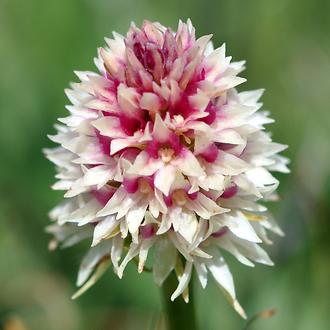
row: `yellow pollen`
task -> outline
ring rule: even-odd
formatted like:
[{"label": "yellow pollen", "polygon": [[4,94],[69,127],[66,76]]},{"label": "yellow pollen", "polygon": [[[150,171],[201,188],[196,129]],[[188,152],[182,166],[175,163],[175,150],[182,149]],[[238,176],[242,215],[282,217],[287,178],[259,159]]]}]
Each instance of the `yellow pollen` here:
[{"label": "yellow pollen", "polygon": [[164,163],[168,163],[169,162],[172,160],[174,154],[174,150],[170,148],[161,148],[158,152],[158,154],[161,158]]},{"label": "yellow pollen", "polygon": [[185,141],[189,146],[192,142],[190,138],[183,134],[182,135]]},{"label": "yellow pollen", "polygon": [[255,214],[246,212],[243,212],[243,213],[249,221],[262,221],[268,219],[264,216]]},{"label": "yellow pollen", "polygon": [[173,193],[172,198],[179,206],[182,206],[186,204],[187,200],[187,196],[185,191],[181,189],[179,190],[177,190]]}]

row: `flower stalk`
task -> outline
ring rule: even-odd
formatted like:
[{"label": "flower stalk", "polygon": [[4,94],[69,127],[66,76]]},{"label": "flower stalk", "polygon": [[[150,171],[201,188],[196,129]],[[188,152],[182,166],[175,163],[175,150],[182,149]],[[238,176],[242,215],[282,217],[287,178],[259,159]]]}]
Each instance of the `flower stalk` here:
[{"label": "flower stalk", "polygon": [[167,330],[183,330],[181,329],[197,330],[198,329],[197,325],[193,290],[193,281],[190,281],[189,286],[189,302],[187,303],[181,298],[171,301],[170,297],[175,290],[177,286],[177,279],[173,271],[162,285],[162,291],[164,308],[166,317]]}]

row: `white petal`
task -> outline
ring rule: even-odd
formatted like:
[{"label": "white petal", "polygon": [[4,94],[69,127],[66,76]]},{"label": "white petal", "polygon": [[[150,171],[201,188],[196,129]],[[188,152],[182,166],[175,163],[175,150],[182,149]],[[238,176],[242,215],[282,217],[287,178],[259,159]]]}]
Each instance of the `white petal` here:
[{"label": "white petal", "polygon": [[136,158],[133,165],[131,167],[127,172],[128,174],[143,175],[147,176],[152,175],[159,169],[163,166],[163,162],[161,161],[162,160],[150,158],[146,151],[143,151],[139,153],[139,154]]},{"label": "white petal", "polygon": [[161,224],[156,234],[159,235],[160,235],[168,231],[170,228],[172,224],[171,219],[168,214],[162,214],[162,217]]},{"label": "white petal", "polygon": [[101,166],[96,166],[89,169],[87,171],[84,176],[83,183],[88,186],[96,185],[98,189],[105,185],[108,181],[112,179],[114,174],[114,169],[110,168],[106,165],[99,165]]},{"label": "white petal", "polygon": [[227,214],[223,214],[219,216],[216,216],[219,221],[223,226],[227,226],[232,233],[238,237],[249,241],[258,243],[262,242],[260,238],[258,237],[250,223],[246,218],[241,212],[234,212],[236,213]]},{"label": "white petal", "polygon": [[82,226],[90,222],[96,221],[95,220],[97,216],[96,214],[100,207],[99,203],[96,199],[92,199],[86,203],[84,201],[84,204],[73,212],[67,216],[64,213],[62,218],[61,214],[58,219],[59,224],[62,224],[66,222],[77,222],[79,226]]},{"label": "white petal", "polygon": [[258,188],[270,185],[274,185],[277,186],[279,182],[278,181],[278,180],[271,175],[268,171],[263,168],[259,167],[260,168],[249,169],[246,173],[247,178]]},{"label": "white petal", "polygon": [[176,168],[170,164],[169,165],[165,165],[157,171],[155,176],[154,183],[157,188],[167,196],[168,196],[171,186],[175,179],[175,174]]},{"label": "white petal", "polygon": [[106,136],[113,138],[117,138],[124,137],[127,135],[122,131],[120,124],[120,122],[118,118],[113,116],[106,116],[100,118],[96,120],[91,123],[100,133],[101,135]]},{"label": "white petal", "polygon": [[241,159],[229,153],[219,150],[218,157],[215,162],[216,165],[218,169],[218,172],[224,175],[237,175],[241,173],[250,169],[251,167],[250,165]]},{"label": "white petal", "polygon": [[284,236],[284,233],[275,221],[271,215],[268,215],[267,220],[262,221],[258,222],[267,229],[271,231],[280,236]]},{"label": "white petal", "polygon": [[84,257],[81,263],[78,274],[77,282],[77,286],[81,286],[87,279],[89,276],[93,271],[98,262],[106,255],[110,256],[111,242],[109,239],[108,241],[104,241],[97,246],[90,249],[86,255]]},{"label": "white petal", "polygon": [[127,193],[124,188],[119,188],[111,198],[105,206],[104,208],[99,211],[97,215],[100,216],[105,216],[116,213],[121,206],[121,204],[127,195]]},{"label": "white petal", "polygon": [[198,223],[198,221],[194,212],[184,211],[183,209],[179,208],[175,208],[170,211],[169,216],[173,225],[175,231],[179,232],[189,243],[192,243],[194,237],[197,231]]},{"label": "white petal", "polygon": [[271,261],[271,260],[268,255],[259,245],[255,243],[242,240],[236,238],[234,241],[236,245],[242,254],[248,258],[256,262],[267,265],[271,266],[275,264]]},{"label": "white petal", "polygon": [[255,186],[253,182],[252,182],[247,178],[245,174],[240,174],[242,175],[238,175],[233,178],[233,182],[241,189],[250,194],[252,194],[251,193],[259,198],[263,197]]},{"label": "white petal", "polygon": [[82,295],[85,292],[96,283],[99,278],[103,275],[108,268],[109,266],[109,261],[107,260],[105,261],[103,261],[97,268],[95,272],[90,278],[72,297],[72,299],[75,299]]},{"label": "white petal", "polygon": [[254,212],[264,212],[268,209],[265,206],[249,200],[245,198],[241,198],[236,196],[234,197],[236,198],[222,199],[221,204],[225,207],[226,207],[230,209],[241,209]]},{"label": "white petal", "polygon": [[128,212],[126,216],[126,220],[127,222],[129,231],[131,234],[134,242],[137,242],[138,231],[141,224],[145,215],[146,210],[148,205],[148,202],[144,201],[140,203],[134,207],[131,208]]},{"label": "white petal", "polygon": [[264,89],[259,89],[257,90],[247,91],[241,92],[238,94],[241,102],[242,102],[247,105],[255,105],[258,101],[264,92]]},{"label": "white petal", "polygon": [[212,41],[209,41],[206,47],[204,52],[204,56],[208,57],[214,50],[214,47]]},{"label": "white petal", "polygon": [[133,259],[134,257],[138,255],[139,251],[139,244],[131,243],[130,247],[126,255],[119,268],[117,273],[119,278],[122,278],[123,274],[124,271],[129,261]]},{"label": "white petal", "polygon": [[203,194],[202,193],[198,193],[198,197],[194,200],[188,200],[185,205],[187,208],[195,212],[201,217],[204,219],[209,219],[213,216],[217,214],[218,214],[230,211],[228,209],[222,208],[219,206],[212,200],[207,197]]},{"label": "white petal", "polygon": [[187,241],[179,234],[178,233],[169,231],[168,234],[169,237],[172,242],[178,251],[184,256],[186,260],[192,262],[193,260],[190,254],[189,248],[187,244]]},{"label": "white petal", "polygon": [[232,254],[232,255],[236,257],[236,259],[242,263],[247,266],[254,267],[254,264],[249,260],[242,254],[241,254],[237,248],[225,235],[225,236],[220,239],[217,240],[217,244],[218,246]]},{"label": "white petal", "polygon": [[92,109],[109,112],[117,112],[116,106],[113,105],[108,102],[98,99],[94,98],[92,99],[83,106],[85,106],[90,109]]},{"label": "white petal", "polygon": [[213,140],[216,142],[222,143],[237,144],[243,144],[247,142],[242,138],[238,132],[233,129],[224,129],[214,135]]},{"label": "white petal", "polygon": [[147,259],[148,253],[150,248],[151,248],[155,241],[155,238],[149,238],[151,239],[146,239],[142,241],[140,248],[139,255],[138,272],[141,273],[143,272],[144,266]]},{"label": "white petal", "polygon": [[104,239],[107,238],[118,225],[118,222],[115,215],[111,215],[102,220],[96,225],[94,229],[92,247],[96,245]]},{"label": "white petal", "polygon": [[210,101],[210,99],[207,95],[202,92],[197,92],[198,93],[194,94],[193,95],[188,97],[190,105],[195,109],[197,109],[201,111],[204,111]]},{"label": "white petal", "polygon": [[225,292],[226,296],[236,311],[246,320],[246,315],[244,311],[236,299],[236,297],[234,285],[232,275],[228,267],[220,253],[214,249],[212,249],[212,253],[214,258],[206,261],[207,266],[215,280]]},{"label": "white petal", "polygon": [[156,115],[153,131],[153,134],[157,141],[162,142],[167,142],[168,138],[169,139],[171,132],[167,127],[166,125],[158,113]]},{"label": "white petal", "polygon": [[162,285],[164,281],[170,273],[175,267],[177,255],[177,251],[172,242],[164,238],[157,241],[155,248],[154,260],[153,267],[153,273],[154,279],[157,285]]},{"label": "white petal", "polygon": [[160,102],[159,98],[156,94],[148,92],[144,92],[142,96],[140,101],[140,105],[142,109],[145,109],[149,111],[155,112],[159,110],[160,106]]},{"label": "white petal", "polygon": [[123,84],[118,85],[118,93],[117,91],[118,98],[118,102],[121,108],[127,116],[132,117],[136,117],[138,112],[139,106],[139,98],[140,96],[135,89],[131,87],[127,87]]},{"label": "white petal", "polygon": [[172,161],[172,164],[177,166],[181,171],[184,174],[190,176],[194,176],[199,177],[205,175],[205,173],[201,166],[200,166],[199,162],[192,152],[187,149],[184,149],[177,158]]},{"label": "white petal", "polygon": [[185,268],[183,273],[180,277],[178,286],[174,292],[171,297],[171,300],[174,301],[178,296],[182,294],[187,287],[188,287],[191,276],[192,270],[192,263],[188,261],[186,261],[186,263]]},{"label": "white petal", "polygon": [[207,269],[204,263],[200,263],[196,261],[194,261],[194,265],[197,275],[198,278],[200,282],[202,287],[205,288],[207,284]]},{"label": "white petal", "polygon": [[118,264],[121,258],[124,243],[124,239],[123,239],[118,235],[112,239],[111,256],[111,260],[115,270],[117,272],[119,267]]},{"label": "white petal", "polygon": [[128,233],[128,226],[126,221],[121,221],[120,224],[120,228],[121,236],[124,240],[127,237]]},{"label": "white petal", "polygon": [[213,258],[209,260],[206,260],[205,262],[212,275],[218,284],[226,290],[230,295],[232,297],[235,299],[236,296],[235,291],[232,275],[224,259],[220,254],[218,251],[217,253],[213,253]]}]

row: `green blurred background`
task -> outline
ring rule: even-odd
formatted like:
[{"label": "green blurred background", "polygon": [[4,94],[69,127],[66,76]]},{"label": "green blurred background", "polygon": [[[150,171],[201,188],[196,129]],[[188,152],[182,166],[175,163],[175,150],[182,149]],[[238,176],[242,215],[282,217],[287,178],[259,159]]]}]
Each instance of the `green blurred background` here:
[{"label": "green blurred background", "polygon": [[[242,74],[249,79],[244,89],[267,88],[263,100],[277,122],[270,127],[277,142],[288,144],[289,148],[285,153],[291,160],[291,175],[280,176],[281,202],[270,206],[287,236],[283,239],[275,238],[275,244],[268,249],[276,264],[273,268],[258,266],[254,269],[247,268],[228,258],[236,280],[238,297],[250,316],[267,308],[277,308],[277,314],[270,319],[257,321],[250,329],[283,329],[316,330],[329,329],[330,288],[329,231],[330,201],[330,113],[330,0],[284,0],[268,1],[228,0],[224,1],[170,0],[156,2],[151,0],[0,0],[0,146],[1,154],[0,189],[0,328],[8,330],[102,330],[153,329],[152,320],[158,318],[161,310],[159,293],[149,274],[138,275],[134,265],[130,266],[122,281],[109,271],[95,287],[77,301],[71,301],[77,269],[84,250],[78,247],[52,253],[47,250],[49,236],[44,233],[44,226],[48,223],[47,212],[63,197],[49,188],[54,181],[54,170],[52,165],[44,159],[41,149],[52,145],[45,135],[54,132],[52,126],[57,118],[66,115],[64,107],[67,102],[63,90],[74,77],[73,70],[94,70],[92,59],[96,53],[96,47],[104,44],[103,38],[114,30],[125,34],[132,19],[139,25],[145,17],[176,28],[178,19],[191,18],[199,35],[213,33],[215,46],[226,41],[228,53],[236,60],[247,59],[247,70]],[[213,283],[206,290],[196,289],[198,314],[202,330],[230,329],[243,329],[244,321],[232,310]]]}]

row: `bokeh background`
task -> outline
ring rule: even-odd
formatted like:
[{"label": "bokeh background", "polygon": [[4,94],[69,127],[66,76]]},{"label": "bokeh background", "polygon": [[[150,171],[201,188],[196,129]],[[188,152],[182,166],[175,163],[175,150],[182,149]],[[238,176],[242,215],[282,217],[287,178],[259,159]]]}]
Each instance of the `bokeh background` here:
[{"label": "bokeh background", "polygon": [[[258,266],[254,269],[247,268],[228,258],[234,274],[239,298],[250,316],[268,308],[277,308],[277,313],[272,318],[255,322],[250,329],[274,330],[281,329],[318,330],[329,329],[330,265],[329,254],[330,218],[330,2],[326,0],[278,0],[274,1],[224,0],[219,1],[178,0],[0,0],[0,158],[0,329],[11,330],[138,330],[153,329],[161,309],[159,293],[149,274],[138,275],[134,265],[130,265],[124,279],[120,281],[110,271],[88,292],[77,301],[71,301],[77,268],[84,251],[79,247],[50,253],[47,249],[49,236],[43,231],[48,222],[47,212],[63,197],[49,188],[54,181],[54,168],[41,154],[41,149],[52,145],[45,135],[54,132],[52,126],[57,117],[65,116],[64,105],[68,103],[62,90],[75,78],[73,70],[94,70],[92,59],[96,53],[96,47],[104,44],[103,37],[110,36],[112,29],[125,34],[132,19],[139,25],[145,17],[176,28],[178,19],[191,18],[199,35],[213,33],[215,46],[226,41],[228,53],[236,60],[247,59],[247,69],[242,75],[248,79],[244,89],[267,88],[263,98],[265,108],[270,110],[276,121],[270,128],[276,141],[290,145],[285,153],[291,160],[291,175],[279,176],[281,201],[271,208],[286,234],[285,238],[275,238],[275,244],[268,249],[276,263],[275,267]],[[230,329],[243,329],[245,323],[230,307],[219,290],[211,283],[206,290],[196,289],[198,315],[202,330]]]}]

